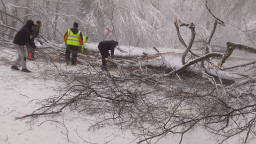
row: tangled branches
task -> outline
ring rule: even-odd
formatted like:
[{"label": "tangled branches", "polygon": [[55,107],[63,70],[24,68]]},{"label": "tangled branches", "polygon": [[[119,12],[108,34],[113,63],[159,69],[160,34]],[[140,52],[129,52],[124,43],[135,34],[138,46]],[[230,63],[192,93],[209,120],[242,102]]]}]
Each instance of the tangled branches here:
[{"label": "tangled branches", "polygon": [[150,143],[169,134],[181,135],[180,143],[182,143],[184,135],[198,127],[202,127],[214,134],[220,136],[224,142],[235,135],[245,134],[244,143],[254,136],[255,120],[256,97],[253,88],[256,84],[252,82],[235,87],[231,86],[219,85],[214,86],[213,84],[197,75],[191,77],[187,77],[185,82],[175,78],[157,77],[151,75],[157,71],[148,68],[146,74],[144,67],[139,70],[134,67],[121,67],[123,75],[119,77],[115,77],[104,71],[97,73],[83,74],[85,73],[69,73],[69,81],[66,86],[61,95],[47,99],[42,102],[42,106],[29,115],[19,117],[19,119],[28,118],[38,118],[44,116],[55,116],[60,114],[65,111],[72,112],[77,112],[85,116],[93,116],[97,118],[91,128],[96,129],[105,125],[114,125],[124,129],[128,129],[132,131],[134,135],[141,139],[137,143],[149,142]]}]

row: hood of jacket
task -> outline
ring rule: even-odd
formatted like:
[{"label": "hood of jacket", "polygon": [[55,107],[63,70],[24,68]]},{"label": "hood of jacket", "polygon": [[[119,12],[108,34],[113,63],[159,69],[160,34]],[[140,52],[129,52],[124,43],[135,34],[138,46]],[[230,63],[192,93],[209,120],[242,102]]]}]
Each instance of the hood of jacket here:
[{"label": "hood of jacket", "polygon": [[28,20],[26,24],[26,27],[31,31],[32,31],[32,27],[35,26],[33,21],[32,20]]}]

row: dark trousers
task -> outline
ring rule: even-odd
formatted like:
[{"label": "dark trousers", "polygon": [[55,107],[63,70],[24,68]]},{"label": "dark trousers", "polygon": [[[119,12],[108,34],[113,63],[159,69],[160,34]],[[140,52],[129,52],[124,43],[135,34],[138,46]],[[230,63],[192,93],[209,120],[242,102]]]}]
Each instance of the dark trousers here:
[{"label": "dark trousers", "polygon": [[104,49],[103,48],[99,48],[100,53],[102,57],[102,66],[105,67],[106,67],[107,63],[108,62],[104,59],[110,56],[109,52],[108,51],[104,51]]},{"label": "dark trousers", "polygon": [[105,58],[102,57],[102,66],[105,67],[106,67],[107,61],[106,62]]},{"label": "dark trousers", "polygon": [[76,65],[77,61],[77,58],[78,54],[77,56],[78,50],[81,48],[78,46],[67,45],[67,48],[65,53],[66,63],[69,64],[70,62],[70,54],[72,54],[71,63],[72,65]]}]

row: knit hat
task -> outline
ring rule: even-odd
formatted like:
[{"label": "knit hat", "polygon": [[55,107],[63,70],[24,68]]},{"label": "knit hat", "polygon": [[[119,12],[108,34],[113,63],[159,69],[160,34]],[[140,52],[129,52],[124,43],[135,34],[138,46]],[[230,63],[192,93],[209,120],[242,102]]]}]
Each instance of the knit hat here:
[{"label": "knit hat", "polygon": [[26,27],[30,29],[31,31],[33,25],[34,26],[35,26],[33,21],[32,20],[28,20],[26,24]]},{"label": "knit hat", "polygon": [[74,28],[78,28],[78,23],[76,22],[74,22],[73,26]]}]

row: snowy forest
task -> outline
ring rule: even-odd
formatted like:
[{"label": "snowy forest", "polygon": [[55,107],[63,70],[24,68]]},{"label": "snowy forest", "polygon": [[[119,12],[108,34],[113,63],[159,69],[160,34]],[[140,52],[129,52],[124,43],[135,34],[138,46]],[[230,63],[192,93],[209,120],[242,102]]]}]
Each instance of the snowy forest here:
[{"label": "snowy forest", "polygon": [[[256,138],[256,16],[256,5],[255,0],[0,0],[0,99],[0,143],[13,144],[21,143],[28,144],[36,143],[63,144],[131,144],[135,143],[164,144],[256,144]],[[16,34],[28,20],[38,21],[42,22],[39,36],[41,43],[35,42],[38,49],[35,54],[35,60],[26,62],[32,73],[27,74],[11,70],[10,68],[17,54],[14,48],[13,40]],[[86,53],[78,53],[78,65],[72,66],[65,64],[65,47],[64,36],[68,29],[72,28],[74,22],[78,23],[80,31],[87,37],[87,41],[84,45],[86,49]],[[118,45],[115,49],[115,56],[108,61],[109,70],[101,70],[101,56],[98,49],[98,43],[104,40],[113,40],[118,41]],[[45,135],[47,133],[51,134],[52,138]]]}]

